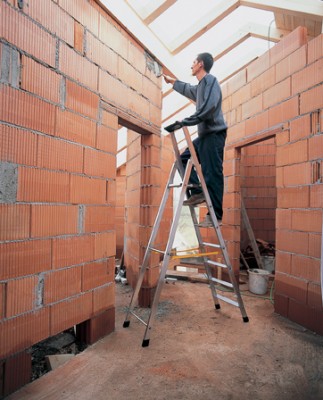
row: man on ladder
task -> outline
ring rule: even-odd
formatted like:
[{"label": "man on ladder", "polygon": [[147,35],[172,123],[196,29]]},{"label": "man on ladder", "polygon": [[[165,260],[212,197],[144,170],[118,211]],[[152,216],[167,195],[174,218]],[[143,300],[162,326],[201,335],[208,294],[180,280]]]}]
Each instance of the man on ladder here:
[{"label": "man on ladder", "polygon": [[[164,76],[165,81],[173,85],[174,90],[186,97],[196,102],[196,112],[192,115],[179,122],[183,126],[198,125],[198,137],[193,142],[202,170],[218,223],[221,225],[223,212],[222,204],[223,200],[224,181],[223,174],[223,158],[224,148],[227,132],[227,126],[224,120],[222,110],[222,95],[220,86],[216,78],[209,73],[213,65],[213,58],[211,54],[207,53],[200,53],[194,61],[191,67],[192,73],[199,81],[198,85],[192,85],[180,81],[168,76]],[[182,204],[187,205],[197,205],[205,201],[204,195],[200,188],[194,187],[190,192],[190,197]],[[188,147],[180,156],[185,169],[191,155]],[[199,181],[194,168],[189,179],[191,184],[198,185]],[[212,226],[212,221],[209,212],[200,226],[205,227]]]}]

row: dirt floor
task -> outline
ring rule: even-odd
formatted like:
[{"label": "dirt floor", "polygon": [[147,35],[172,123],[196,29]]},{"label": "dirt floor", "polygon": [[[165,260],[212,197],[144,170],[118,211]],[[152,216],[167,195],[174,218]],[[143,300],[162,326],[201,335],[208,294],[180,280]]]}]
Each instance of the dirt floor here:
[{"label": "dirt floor", "polygon": [[[250,322],[244,323],[238,308],[221,302],[221,310],[215,310],[208,284],[178,281],[164,285],[157,317],[154,323],[149,347],[141,347],[145,327],[132,317],[129,329],[122,328],[125,315],[125,308],[129,303],[132,291],[130,287],[117,284],[116,330],[63,365],[28,385],[9,397],[10,400],[41,400],[87,399],[96,400],[169,399],[206,400],[211,399],[228,400],[243,399],[262,400],[314,400],[323,399],[323,338],[275,314],[273,305],[269,300],[243,291],[243,298]],[[143,316],[147,310],[138,310]]]}]

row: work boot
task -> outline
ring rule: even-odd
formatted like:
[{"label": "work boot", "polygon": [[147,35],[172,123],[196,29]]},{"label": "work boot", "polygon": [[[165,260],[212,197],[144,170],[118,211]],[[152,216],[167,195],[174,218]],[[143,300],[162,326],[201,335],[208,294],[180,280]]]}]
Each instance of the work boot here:
[{"label": "work boot", "polygon": [[[213,227],[211,216],[208,214],[206,214],[205,218],[202,222],[197,225],[200,227],[206,228],[209,227]],[[219,227],[220,226],[222,225],[222,221],[221,219],[217,219]]]},{"label": "work boot", "polygon": [[202,203],[205,202],[205,198],[203,192],[196,194],[194,194],[188,199],[183,202],[183,205],[197,205]]}]

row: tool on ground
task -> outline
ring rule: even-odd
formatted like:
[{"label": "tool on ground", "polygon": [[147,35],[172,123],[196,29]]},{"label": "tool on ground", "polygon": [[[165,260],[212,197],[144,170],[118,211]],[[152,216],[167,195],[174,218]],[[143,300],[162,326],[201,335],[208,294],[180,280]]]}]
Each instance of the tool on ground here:
[{"label": "tool on ground", "polygon": [[[123,326],[125,328],[129,327],[130,323],[130,317],[133,316],[146,326],[145,332],[142,344],[143,348],[149,346],[150,336],[153,322],[156,315],[159,300],[162,288],[164,283],[169,262],[173,255],[172,249],[174,240],[180,217],[183,203],[188,190],[195,186],[188,183],[192,168],[195,168],[206,203],[212,222],[212,227],[215,231],[218,240],[217,244],[204,242],[195,210],[193,205],[189,205],[190,211],[201,253],[193,255],[202,258],[214,302],[215,309],[220,309],[219,299],[240,308],[244,323],[250,321],[246,313],[239,289],[230,260],[225,242],[223,238],[219,224],[215,214],[202,172],[188,129],[179,122],[175,123],[165,128],[165,129],[171,133],[172,142],[176,158],[171,170],[151,234],[145,253],[135,289],[133,293]],[[150,256],[152,252],[157,252],[163,254],[163,259],[158,282],[147,322],[134,312],[134,310],[143,281],[145,273],[148,269]],[[170,192],[174,188],[181,188],[178,205],[176,207],[166,247],[164,251],[154,248],[154,243],[159,230],[168,197]],[[175,131],[183,127],[185,137],[191,156],[184,171],[177,142],[175,136]],[[230,282],[213,277],[212,271],[216,268],[221,268],[226,270]],[[217,293],[216,284],[232,289],[235,299]],[[207,256],[214,252],[207,252],[205,248],[210,248],[217,249],[222,255],[221,262],[213,261]],[[180,175],[182,182],[178,184],[173,182],[177,171]]]}]

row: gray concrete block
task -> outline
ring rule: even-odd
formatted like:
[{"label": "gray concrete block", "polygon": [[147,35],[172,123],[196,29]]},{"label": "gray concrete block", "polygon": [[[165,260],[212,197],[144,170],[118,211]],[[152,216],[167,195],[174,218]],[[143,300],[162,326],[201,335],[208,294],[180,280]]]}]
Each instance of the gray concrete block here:
[{"label": "gray concrete block", "polygon": [[18,169],[17,164],[6,162],[0,162],[0,203],[15,203],[17,198],[18,173]]}]

